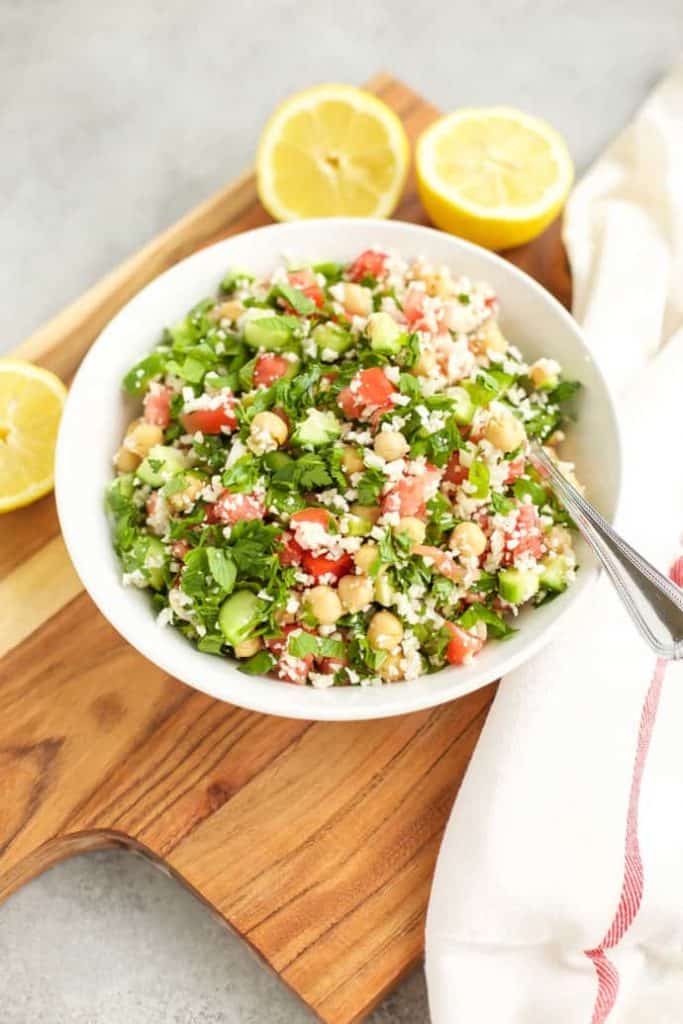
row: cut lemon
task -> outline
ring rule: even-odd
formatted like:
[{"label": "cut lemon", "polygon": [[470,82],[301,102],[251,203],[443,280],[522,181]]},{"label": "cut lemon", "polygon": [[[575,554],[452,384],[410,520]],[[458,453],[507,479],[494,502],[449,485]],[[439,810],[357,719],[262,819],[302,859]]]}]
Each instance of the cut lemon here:
[{"label": "cut lemon", "polygon": [[348,85],[330,84],[315,87],[293,95],[274,111],[263,131],[257,156],[257,180],[259,196],[264,206],[275,219],[287,221],[304,218],[331,216],[388,217],[397,205],[405,183],[409,162],[409,145],[401,122],[389,107],[372,94]]},{"label": "cut lemon", "polygon": [[54,453],[59,423],[66,395],[66,389],[60,379],[50,372],[29,363],[8,359],[0,359],[0,514],[27,504],[46,494],[53,486]]},{"label": "cut lemon", "polygon": [[559,134],[544,121],[511,108],[495,107],[487,109],[462,109],[435,122],[419,137],[416,153],[418,189],[427,213],[438,227],[492,249],[503,249],[523,244],[539,235],[560,212],[573,181],[573,164],[565,143]]}]

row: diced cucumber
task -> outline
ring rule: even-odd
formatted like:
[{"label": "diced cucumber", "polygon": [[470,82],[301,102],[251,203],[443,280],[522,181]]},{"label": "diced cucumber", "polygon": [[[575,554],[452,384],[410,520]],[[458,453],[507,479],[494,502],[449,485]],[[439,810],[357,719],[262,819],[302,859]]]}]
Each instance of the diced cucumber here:
[{"label": "diced cucumber", "polygon": [[554,591],[559,593],[565,589],[567,585],[568,564],[567,559],[560,555],[550,555],[542,561],[543,571],[539,580],[540,586],[546,589]]},{"label": "diced cucumber", "polygon": [[288,368],[280,379],[285,381],[293,379],[297,374],[300,368],[300,358],[295,353],[289,352],[287,360],[288,362]]},{"label": "diced cucumber", "polygon": [[160,487],[173,476],[186,468],[185,458],[180,451],[171,447],[156,445],[150,449],[147,456],[136,470],[136,475],[145,483],[154,488]]},{"label": "diced cucumber", "polygon": [[220,609],[218,619],[219,626],[228,643],[234,646],[249,638],[263,616],[264,603],[253,592],[246,590],[238,590],[225,600]]},{"label": "diced cucumber", "polygon": [[357,515],[349,514],[345,518],[346,530],[347,534],[354,537],[365,536],[370,533],[373,524],[369,520]]},{"label": "diced cucumber", "polygon": [[388,573],[387,567],[383,566],[379,570],[375,579],[374,588],[375,601],[384,606],[389,606],[393,604],[395,599],[395,592],[391,584]]},{"label": "diced cucumber", "polygon": [[264,456],[264,463],[268,469],[274,472],[285,467],[294,460],[287,453],[277,450],[266,453]]},{"label": "diced cucumber", "polygon": [[263,349],[269,351],[283,349],[291,342],[293,335],[293,329],[288,320],[282,316],[274,315],[270,316],[247,319],[244,329],[244,341],[251,347],[255,349]]},{"label": "diced cucumber", "polygon": [[457,424],[462,425],[469,425],[472,421],[474,414],[475,406],[469,393],[462,387],[456,386],[448,390],[448,396],[454,404],[453,411],[453,416]]},{"label": "diced cucumber", "polygon": [[333,362],[340,355],[347,351],[353,345],[353,338],[349,331],[337,324],[330,322],[318,324],[310,334],[318,349],[322,362]]},{"label": "diced cucumber", "polygon": [[158,538],[150,536],[148,539],[148,544],[147,551],[144,562],[144,568],[149,578],[149,583],[152,588],[156,590],[161,589],[164,583],[164,569],[166,562],[166,552],[162,543]]},{"label": "diced cucumber", "polygon": [[539,588],[539,578],[536,572],[530,569],[509,568],[500,572],[498,578],[498,584],[500,596],[509,603],[515,605],[521,605],[535,595]]},{"label": "diced cucumber", "polygon": [[369,315],[366,329],[371,347],[377,353],[387,355],[393,355],[397,354],[407,337],[396,322],[387,312],[376,312]]},{"label": "diced cucumber", "polygon": [[310,408],[307,412],[305,417],[296,427],[291,438],[292,445],[307,448],[317,448],[330,444],[340,436],[341,430],[339,420],[332,412]]}]

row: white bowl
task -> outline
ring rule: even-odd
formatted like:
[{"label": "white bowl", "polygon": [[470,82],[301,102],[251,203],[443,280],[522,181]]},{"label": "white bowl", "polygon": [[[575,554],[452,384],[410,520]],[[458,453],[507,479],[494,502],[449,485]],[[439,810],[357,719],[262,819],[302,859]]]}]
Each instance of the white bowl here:
[{"label": "white bowl", "polygon": [[167,673],[217,698],[258,711],[290,717],[324,720],[362,720],[407,713],[452,700],[484,685],[531,657],[550,640],[554,627],[591,582],[597,569],[593,557],[581,541],[578,546],[581,568],[576,583],[553,602],[519,615],[519,632],[506,642],[491,642],[470,666],[447,668],[415,681],[379,687],[317,689],[241,674],[232,661],[197,652],[176,630],[157,627],[146,593],[122,585],[103,505],[103,495],[112,476],[111,459],[134,409],[122,396],[119,384],[125,372],[158,341],[162,327],[182,317],[191,305],[215,291],[227,269],[236,265],[266,274],[286,255],[315,261],[348,260],[375,243],[410,258],[421,256],[492,284],[500,299],[503,330],[530,360],[542,356],[559,359],[568,377],[580,379],[584,387],[578,402],[579,420],[571,429],[565,450],[575,460],[590,497],[608,519],[615,513],[620,483],[620,443],[614,409],[606,382],[591,356],[574,320],[555,299],[524,273],[485,250],[443,233],[406,223],[342,218],[270,226],[239,235],[203,250],[171,268],[143,289],[109,324],[87,354],[73,382],[61,423],[56,460],[56,489],[59,518],[68,550],[83,584],[102,613],[128,642]]}]

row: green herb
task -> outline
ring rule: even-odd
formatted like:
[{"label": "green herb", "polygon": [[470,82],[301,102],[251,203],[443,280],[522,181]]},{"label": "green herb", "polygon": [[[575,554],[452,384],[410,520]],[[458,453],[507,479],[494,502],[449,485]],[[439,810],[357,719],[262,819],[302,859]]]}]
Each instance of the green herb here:
[{"label": "green herb", "polygon": [[296,313],[302,316],[307,316],[314,312],[317,308],[316,303],[297,288],[284,283],[281,283],[274,286],[271,291],[271,295],[282,298],[294,309]]},{"label": "green herb", "polygon": [[490,499],[493,510],[496,514],[507,515],[512,511],[515,506],[513,501],[496,492],[491,492]]},{"label": "green herb", "polygon": [[235,493],[252,492],[260,476],[258,461],[250,454],[245,454],[235,461],[222,475],[221,480],[224,487]]},{"label": "green herb", "polygon": [[486,625],[489,633],[495,638],[504,639],[513,635],[517,630],[509,626],[501,616],[482,603],[473,603],[456,622],[464,629],[471,629],[478,623],[483,621]]},{"label": "green herb", "polygon": [[473,488],[471,492],[471,496],[478,499],[483,499],[487,497],[489,491],[490,477],[490,473],[487,465],[480,460],[474,459],[470,466],[468,476],[469,481]]},{"label": "green herb", "polygon": [[343,659],[345,655],[345,645],[343,641],[335,640],[329,637],[323,637],[303,631],[289,636],[288,643],[288,653],[295,657],[305,657],[312,654],[318,657],[326,657]]},{"label": "green herb", "polygon": [[570,400],[582,387],[581,381],[563,380],[557,386],[554,390],[549,393],[549,398],[550,402],[558,404]]},{"label": "green herb", "polygon": [[154,377],[158,376],[164,371],[167,358],[167,351],[157,350],[137,363],[123,378],[123,387],[130,395],[137,397],[145,392],[150,382]]},{"label": "green herb", "polygon": [[235,269],[227,273],[221,282],[220,288],[223,293],[230,294],[239,287],[247,283],[253,282],[254,276],[250,273],[243,270]]},{"label": "green herb", "polygon": [[262,650],[245,661],[240,663],[240,670],[246,674],[255,675],[266,675],[272,670],[275,665],[275,658],[267,650]]},{"label": "green herb", "polygon": [[469,294],[463,292],[458,294],[458,300],[461,304],[465,305],[469,305],[471,300]]},{"label": "green herb", "polygon": [[378,504],[379,498],[386,481],[385,475],[378,468],[368,468],[357,483],[357,499],[359,504],[369,506],[374,506]]},{"label": "green herb", "polygon": [[226,550],[214,547],[208,547],[206,550],[209,570],[213,578],[226,594],[232,593],[236,581],[237,571],[235,563]]},{"label": "green herb", "polygon": [[207,634],[199,638],[197,645],[199,651],[206,653],[217,655],[221,654],[225,643],[224,637],[220,634]]},{"label": "green herb", "polygon": [[513,492],[515,496],[519,501],[524,502],[527,495],[535,505],[542,507],[548,501],[548,493],[544,487],[530,478],[521,477],[516,480],[513,486]]}]

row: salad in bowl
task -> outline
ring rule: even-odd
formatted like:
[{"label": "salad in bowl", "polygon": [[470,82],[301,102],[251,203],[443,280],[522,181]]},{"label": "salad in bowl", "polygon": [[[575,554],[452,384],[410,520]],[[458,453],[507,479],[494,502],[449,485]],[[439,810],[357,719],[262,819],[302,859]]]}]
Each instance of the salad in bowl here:
[{"label": "salad in bowl", "polygon": [[158,623],[176,630],[208,657],[237,660],[243,672],[319,689],[404,683],[453,665],[467,669],[486,647],[512,638],[520,609],[537,610],[573,584],[577,569],[571,521],[529,459],[529,438],[544,443],[568,475],[574,467],[556,454],[566,426],[568,404],[581,385],[563,375],[559,360],[542,355],[529,360],[501,329],[501,304],[494,286],[468,276],[468,266],[402,257],[398,250],[377,244],[344,261],[281,261],[265,275],[231,265],[215,294],[196,303],[125,375],[122,385],[137,407],[114,456],[115,475],[107,490],[107,509],[124,585],[148,591]]}]

